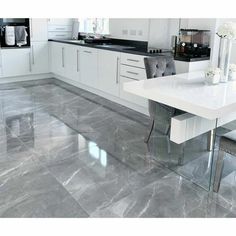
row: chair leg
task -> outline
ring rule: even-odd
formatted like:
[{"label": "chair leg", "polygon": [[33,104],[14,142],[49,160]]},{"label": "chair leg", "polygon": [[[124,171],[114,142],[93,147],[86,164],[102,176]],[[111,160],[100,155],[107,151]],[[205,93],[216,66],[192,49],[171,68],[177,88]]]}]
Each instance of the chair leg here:
[{"label": "chair leg", "polygon": [[214,192],[218,192],[220,185],[222,174],[223,167],[224,161],[224,153],[225,155],[224,151],[221,151],[220,149],[218,156],[216,164],[216,168],[214,180],[213,186],[213,190]]},{"label": "chair leg", "polygon": [[151,119],[149,125],[148,130],[149,130],[147,135],[144,140],[145,143],[148,143],[149,140],[154,127],[154,119]]}]

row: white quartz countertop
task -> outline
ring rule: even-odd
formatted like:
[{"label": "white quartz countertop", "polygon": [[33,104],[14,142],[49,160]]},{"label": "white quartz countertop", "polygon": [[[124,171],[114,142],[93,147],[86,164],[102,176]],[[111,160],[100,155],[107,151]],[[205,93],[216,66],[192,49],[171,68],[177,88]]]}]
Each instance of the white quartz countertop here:
[{"label": "white quartz countertop", "polygon": [[124,90],[133,94],[165,104],[185,111],[208,119],[214,119],[222,117],[236,111],[236,81],[230,81],[226,83],[221,83],[217,85],[206,85],[204,81],[204,71],[199,71],[195,72],[181,74],[146,80],[144,80],[124,83]]}]

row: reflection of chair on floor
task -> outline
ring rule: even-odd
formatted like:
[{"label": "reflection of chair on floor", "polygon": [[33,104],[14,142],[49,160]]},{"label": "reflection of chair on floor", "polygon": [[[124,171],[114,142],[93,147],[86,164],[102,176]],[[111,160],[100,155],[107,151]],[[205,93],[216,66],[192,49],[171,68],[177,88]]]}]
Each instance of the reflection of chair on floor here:
[{"label": "reflection of chair on floor", "polygon": [[[144,142],[148,143],[154,128],[163,135],[167,138],[168,152],[169,154],[170,152],[170,132],[171,118],[174,116],[184,113],[183,111],[177,109],[157,102],[150,100],[149,101],[149,110],[150,120],[148,132],[147,136],[146,136]],[[175,66],[174,62],[173,57],[169,56],[161,56],[157,57],[154,57],[144,58],[145,67],[146,71],[147,79],[152,79],[175,74]]]},{"label": "reflection of chair on floor", "polygon": [[216,163],[216,167],[214,180],[213,189],[214,192],[218,192],[220,185],[223,169],[225,152],[226,153],[231,154],[231,155],[236,156],[236,130],[234,131],[232,131],[222,136],[220,140],[219,151],[218,157]]}]

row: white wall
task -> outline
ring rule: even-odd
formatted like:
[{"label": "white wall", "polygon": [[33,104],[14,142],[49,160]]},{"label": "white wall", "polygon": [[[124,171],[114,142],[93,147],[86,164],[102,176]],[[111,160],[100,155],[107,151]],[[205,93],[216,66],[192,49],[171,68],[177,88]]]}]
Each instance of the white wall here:
[{"label": "white wall", "polygon": [[122,39],[138,40],[143,41],[148,41],[149,31],[149,19],[147,18],[110,18],[109,26],[110,28],[110,33],[111,37]]}]

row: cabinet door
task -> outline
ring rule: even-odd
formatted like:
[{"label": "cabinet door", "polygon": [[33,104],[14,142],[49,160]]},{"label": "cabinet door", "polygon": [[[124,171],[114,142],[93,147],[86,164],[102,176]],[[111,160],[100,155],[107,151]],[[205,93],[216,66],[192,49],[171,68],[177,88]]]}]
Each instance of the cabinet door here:
[{"label": "cabinet door", "polygon": [[80,49],[81,47],[73,45],[67,45],[69,44],[65,45],[65,77],[69,78],[70,79],[75,81],[79,81],[80,69]]},{"label": "cabinet door", "polygon": [[65,49],[64,44],[60,43],[51,42],[50,45],[50,59],[51,71],[56,74],[63,76],[64,76],[65,72]]},{"label": "cabinet door", "polygon": [[32,60],[31,58],[32,68],[32,73],[38,74],[39,73],[47,73],[49,72],[49,68],[48,49],[48,43],[46,42],[33,42],[31,46],[31,54]]},{"label": "cabinet door", "polygon": [[14,76],[20,76],[30,74],[32,69],[31,64],[31,56],[30,49],[28,48],[26,49],[2,49],[2,63],[3,77]]},{"label": "cabinet door", "polygon": [[54,25],[72,25],[72,18],[48,18],[47,21],[48,19],[48,24],[51,25],[51,24]]},{"label": "cabinet door", "polygon": [[81,49],[80,57],[81,81],[82,83],[91,87],[98,88],[98,69],[97,71],[98,63],[98,54],[97,49],[93,49],[88,47],[83,47],[82,51]]},{"label": "cabinet door", "polygon": [[31,41],[47,41],[48,39],[48,32],[47,28],[48,22],[46,18],[32,18],[30,22],[32,23],[30,24],[31,30]]},{"label": "cabinet door", "polygon": [[119,79],[120,57],[120,53],[109,51],[103,50],[99,50],[98,53],[98,73],[99,89],[100,89],[107,93],[111,94],[115,96],[119,96]]}]

